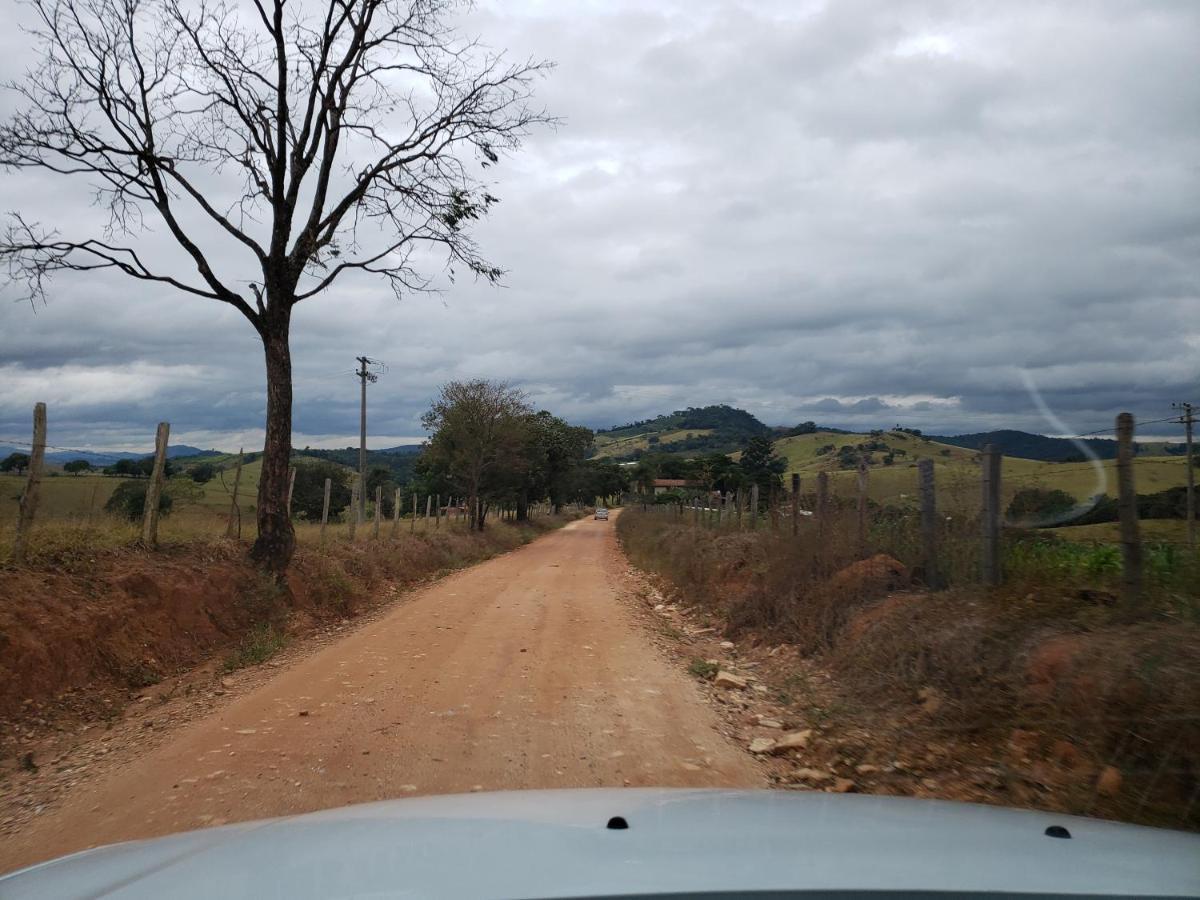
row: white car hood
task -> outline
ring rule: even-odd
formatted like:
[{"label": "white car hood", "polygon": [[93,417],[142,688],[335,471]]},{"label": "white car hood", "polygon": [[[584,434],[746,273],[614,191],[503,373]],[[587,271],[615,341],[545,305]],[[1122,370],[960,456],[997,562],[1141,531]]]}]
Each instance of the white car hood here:
[{"label": "white car hood", "polygon": [[[884,892],[899,896],[925,892],[1200,897],[1200,836],[1053,814],[947,802],[864,796],[754,791],[603,789],[456,795],[381,802],[279,819],[245,823],[85,851],[0,878],[0,898],[171,898],[596,897],[671,894],[719,896]],[[1071,838],[1047,836],[1050,825],[1067,829]],[[628,829],[607,827],[614,816],[624,817]]]}]

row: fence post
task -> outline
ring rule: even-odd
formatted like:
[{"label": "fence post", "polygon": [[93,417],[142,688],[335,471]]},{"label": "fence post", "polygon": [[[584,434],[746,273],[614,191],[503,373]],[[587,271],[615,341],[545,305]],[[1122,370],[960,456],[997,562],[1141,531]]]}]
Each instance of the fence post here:
[{"label": "fence post", "polygon": [[792,518],[791,527],[792,535],[797,536],[799,531],[800,493],[800,477],[799,473],[791,473],[791,512]]},{"label": "fence post", "polygon": [[993,445],[989,444],[983,448],[981,459],[982,469],[982,534],[983,544],[982,563],[984,584],[988,586],[998,586],[1002,579],[1000,548],[1001,526],[1001,497],[1000,487],[1002,456]]},{"label": "fence post", "polygon": [[829,490],[829,480],[827,471],[818,472],[817,481],[817,506],[818,530],[821,536],[825,536],[828,530]]},{"label": "fence post", "polygon": [[860,457],[857,476],[857,535],[859,554],[865,556],[867,552],[867,504],[869,469],[865,457]]},{"label": "fence post", "polygon": [[768,497],[768,506],[770,527],[772,531],[777,531],[779,526],[778,493],[777,486],[772,484]]},{"label": "fence post", "polygon": [[425,532],[429,530],[428,526],[431,515],[432,499],[432,495],[427,495],[425,510]]},{"label": "fence post", "polygon": [[410,534],[415,534],[415,530],[418,510],[418,494],[414,492],[412,496],[412,513],[410,525]]},{"label": "fence post", "polygon": [[226,533],[226,538],[234,538],[236,529],[236,537],[240,540],[240,508],[238,504],[238,498],[243,461],[243,448],[240,448],[235,469],[234,481],[231,499],[231,504]]},{"label": "fence post", "polygon": [[359,513],[359,496],[361,479],[356,478],[352,481],[351,494],[351,505],[349,519],[349,540],[354,541]]},{"label": "fence post", "polygon": [[942,586],[937,561],[937,524],[934,473],[934,464],[932,459],[921,459],[918,463],[918,484],[920,508],[920,525],[922,544],[922,554],[926,585],[932,590],[939,590]]},{"label": "fence post", "polygon": [[1122,603],[1126,616],[1132,616],[1138,611],[1141,603],[1142,573],[1142,551],[1140,539],[1133,465],[1134,451],[1134,419],[1130,413],[1121,413],[1116,420],[1117,451],[1118,509],[1123,560],[1122,591]]},{"label": "fence post", "polygon": [[435,496],[435,530],[439,530],[441,517],[440,513],[441,507],[440,493]]},{"label": "fence post", "polygon": [[382,485],[376,486],[375,499],[373,537],[375,540],[379,540],[382,517]]},{"label": "fence post", "polygon": [[35,404],[33,415],[33,436],[27,480],[19,502],[19,512],[13,549],[14,560],[18,565],[24,562],[39,499],[41,478],[45,451],[47,419],[45,402],[39,402]]},{"label": "fence post", "polygon": [[332,483],[331,478],[326,478],[324,482],[322,513],[320,532],[320,540],[322,544],[324,543],[328,521],[331,495],[331,487]]},{"label": "fence post", "polygon": [[402,503],[402,493],[400,488],[396,488],[394,495],[394,504],[392,536],[393,539],[397,537],[399,527]]},{"label": "fence post", "polygon": [[751,530],[757,530],[758,518],[759,494],[759,485],[756,483],[751,486],[749,506],[748,510],[749,518],[749,526]]},{"label": "fence post", "polygon": [[287,514],[290,520],[292,512],[292,502],[294,490],[294,486],[297,470],[295,466],[289,467],[287,503]]},{"label": "fence post", "polygon": [[159,514],[159,504],[164,474],[169,433],[169,423],[162,422],[158,425],[156,433],[154,463],[146,494],[143,515],[142,538],[143,543],[150,547],[156,546]]}]

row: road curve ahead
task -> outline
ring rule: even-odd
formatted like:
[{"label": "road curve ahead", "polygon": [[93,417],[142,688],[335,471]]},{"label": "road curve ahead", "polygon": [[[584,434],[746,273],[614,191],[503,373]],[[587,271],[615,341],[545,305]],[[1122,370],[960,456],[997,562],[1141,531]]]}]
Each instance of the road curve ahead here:
[{"label": "road curve ahead", "polygon": [[476,790],[613,786],[764,786],[753,760],[717,732],[717,719],[692,681],[658,652],[624,597],[624,567],[614,536],[616,512],[612,522],[577,521],[513,552],[445,578],[406,597],[385,615],[278,671],[271,679],[176,733],[135,761],[75,789],[64,802],[0,845],[0,872],[89,846],[256,818],[276,816],[381,799]]}]

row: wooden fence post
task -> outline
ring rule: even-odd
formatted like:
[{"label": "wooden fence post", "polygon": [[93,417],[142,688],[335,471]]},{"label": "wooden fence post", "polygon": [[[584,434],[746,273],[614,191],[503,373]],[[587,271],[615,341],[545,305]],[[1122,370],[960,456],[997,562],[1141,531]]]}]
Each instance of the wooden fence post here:
[{"label": "wooden fence post", "polygon": [[238,464],[233,471],[233,496],[229,498],[229,521],[226,525],[226,538],[232,538],[235,534],[241,539],[241,508],[238,504],[238,489],[241,485],[241,461],[243,448],[238,449]]},{"label": "wooden fence post", "polygon": [[1126,616],[1132,617],[1140,610],[1142,582],[1142,556],[1137,509],[1137,500],[1134,476],[1134,419],[1130,413],[1121,413],[1116,420],[1117,451],[1118,507],[1123,563],[1121,600]]},{"label": "wooden fence post", "polygon": [[748,511],[749,515],[749,525],[751,530],[756,530],[758,522],[759,490],[759,485],[756,483],[751,486],[750,497],[750,502]]},{"label": "wooden fence post", "polygon": [[292,513],[292,502],[294,490],[294,486],[297,470],[295,466],[289,467],[287,502],[287,514],[290,520]]},{"label": "wooden fence post", "polygon": [[375,540],[379,540],[382,517],[382,485],[376,486],[375,499],[373,537]]},{"label": "wooden fence post", "polygon": [[829,524],[828,520],[829,512],[829,479],[827,471],[818,472],[817,481],[817,514],[819,534],[823,537],[827,534]]},{"label": "wooden fence post", "polygon": [[860,457],[857,476],[857,535],[859,554],[865,556],[867,552],[867,504],[869,469],[865,457]]},{"label": "wooden fence post", "polygon": [[922,555],[926,585],[932,590],[938,590],[942,587],[937,561],[937,518],[933,460],[926,458],[918,461],[918,485],[920,508],[920,527],[922,543]]},{"label": "wooden fence post", "polygon": [[776,484],[772,484],[768,497],[768,506],[770,526],[772,531],[777,531],[779,526],[778,492]]},{"label": "wooden fence post", "polygon": [[441,502],[440,493],[435,496],[435,530],[440,530],[441,512]]},{"label": "wooden fence post", "polygon": [[792,535],[797,536],[799,531],[800,495],[800,477],[799,473],[791,473],[791,512],[792,518],[791,527]]},{"label": "wooden fence post", "polygon": [[154,463],[146,493],[143,515],[142,536],[143,543],[150,547],[156,546],[159,514],[159,503],[163,484],[170,424],[163,422],[158,425],[156,434]]},{"label": "wooden fence post", "polygon": [[402,493],[400,488],[396,488],[394,495],[393,525],[391,535],[393,539],[397,537],[399,528],[402,504]]},{"label": "wooden fence post", "polygon": [[351,494],[351,505],[349,519],[349,540],[353,541],[355,538],[356,528],[360,511],[358,502],[360,489],[361,479],[355,478],[352,483]]},{"label": "wooden fence post", "polygon": [[418,494],[414,492],[412,496],[412,512],[410,526],[410,534],[415,534],[418,506]]},{"label": "wooden fence post", "polygon": [[331,478],[326,478],[324,482],[322,513],[320,532],[320,540],[323,545],[325,538],[329,515],[332,483]]},{"label": "wooden fence post", "polygon": [[988,586],[998,586],[1002,579],[1000,546],[1001,528],[1001,478],[1002,456],[993,445],[989,444],[983,448],[981,459],[982,477],[982,538],[983,542],[982,565],[983,583]]},{"label": "wooden fence post", "polygon": [[431,516],[432,499],[432,495],[427,495],[425,510],[425,525],[424,529],[427,533],[429,529],[429,520]]},{"label": "wooden fence post", "polygon": [[39,499],[41,478],[44,461],[47,422],[46,403],[38,402],[34,406],[32,444],[26,484],[20,498],[18,518],[13,548],[14,561],[21,565],[25,560]]}]

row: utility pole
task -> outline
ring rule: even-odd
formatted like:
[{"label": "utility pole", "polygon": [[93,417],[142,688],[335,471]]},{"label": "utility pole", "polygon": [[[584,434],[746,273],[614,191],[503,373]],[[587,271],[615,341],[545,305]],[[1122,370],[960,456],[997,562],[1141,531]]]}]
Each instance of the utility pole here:
[{"label": "utility pole", "polygon": [[1193,404],[1186,402],[1172,404],[1173,408],[1182,410],[1181,422],[1185,425],[1186,455],[1186,507],[1187,537],[1189,549],[1194,552],[1197,546],[1194,472],[1193,441],[1194,409]]},{"label": "utility pole", "polygon": [[366,390],[368,382],[373,383],[378,381],[378,374],[368,369],[369,366],[382,366],[381,362],[362,356],[356,358],[360,365],[356,374],[361,384],[360,426],[359,473],[359,486],[357,510],[352,511],[362,523],[365,519],[366,487],[366,439],[367,429],[366,406]]}]

